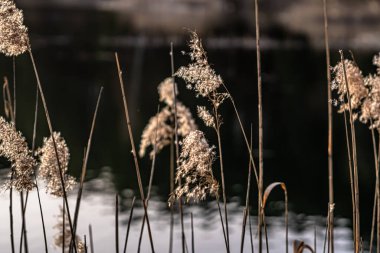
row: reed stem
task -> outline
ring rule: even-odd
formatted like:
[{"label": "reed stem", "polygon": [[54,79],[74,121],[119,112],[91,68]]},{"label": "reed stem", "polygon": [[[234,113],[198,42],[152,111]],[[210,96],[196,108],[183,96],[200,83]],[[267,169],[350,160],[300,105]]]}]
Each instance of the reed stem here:
[{"label": "reed stem", "polygon": [[148,232],[150,241],[150,244],[152,252],[155,252],[154,248],[153,241],[150,224],[146,205],[145,198],[142,185],[140,170],[137,158],[137,155],[132,131],[128,108],[127,101],[124,88],[124,84],[122,74],[118,57],[118,53],[115,53],[115,56],[117,68],[119,79],[120,87],[121,89],[123,102],[126,120],[128,131],[132,148],[132,152],[136,171],[138,184],[142,203],[144,208],[144,215],[146,216],[146,220],[148,228]]},{"label": "reed stem", "polygon": [[258,204],[259,214],[258,225],[259,247],[259,253],[262,253],[262,235],[263,217],[262,213],[263,209],[262,205],[263,185],[263,121],[262,98],[262,89],[261,66],[261,62],[260,41],[260,37],[259,14],[259,7],[258,0],[255,0],[255,15],[256,37],[256,45],[257,67],[257,76],[258,98],[258,116],[259,138],[259,170],[258,193]]},{"label": "reed stem", "polygon": [[[75,238],[75,235],[72,222],[71,219],[70,211],[68,203],[66,189],[65,190],[65,185],[62,173],[61,174],[62,169],[61,162],[60,164],[57,147],[53,132],[54,133],[47,105],[42,87],[38,73],[34,58],[31,49],[29,49],[29,53],[36,79],[44,110],[48,125],[49,130],[52,137],[52,139],[54,150],[56,157],[58,173],[60,175],[60,179],[63,195],[64,202],[66,206],[67,210],[67,214],[72,238]],[[73,240],[75,252],[77,252],[77,249],[75,240]]]},{"label": "reed stem", "polygon": [[334,253],[334,195],[333,172],[333,137],[332,139],[333,129],[332,105],[331,101],[332,97],[331,84],[330,61],[329,39],[328,32],[328,25],[327,4],[327,0],[323,0],[324,20],[324,34],[325,40],[326,62],[327,86],[327,94],[328,100],[327,104],[328,108],[328,171],[329,193],[329,223],[328,238],[329,252]]},{"label": "reed stem", "polygon": [[135,205],[135,201],[136,197],[134,197],[132,201],[130,213],[128,222],[126,235],[124,247],[123,253],[126,253],[128,238],[129,238],[130,228],[133,215],[134,207]]}]

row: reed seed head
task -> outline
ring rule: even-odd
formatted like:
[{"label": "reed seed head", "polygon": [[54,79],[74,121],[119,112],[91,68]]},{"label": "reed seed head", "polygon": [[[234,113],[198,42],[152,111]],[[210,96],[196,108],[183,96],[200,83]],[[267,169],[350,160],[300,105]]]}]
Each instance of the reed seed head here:
[{"label": "reed seed head", "polygon": [[[173,78],[167,78],[159,84],[158,89],[160,100],[161,101],[167,104],[164,108],[153,117],[151,117],[142,134],[139,153],[140,157],[144,156],[148,147],[151,146],[152,150],[149,157],[153,159],[154,153],[158,153],[166,146],[170,144],[175,134],[175,127],[174,129],[175,120],[174,116],[176,112],[178,125],[177,132],[179,137],[184,137],[197,128],[195,122],[189,109],[180,102],[176,100],[176,108],[174,108]],[[177,90],[176,94],[178,94]]]},{"label": "reed seed head", "polygon": [[[69,247],[72,239],[72,235],[71,231],[67,214],[67,212],[63,213],[63,209],[60,205],[60,214],[58,217],[58,221],[54,227],[57,231],[57,232],[54,237],[54,246],[61,248],[63,247],[64,244],[65,249],[64,251],[68,253],[69,251]],[[75,241],[76,240],[77,251],[78,253],[82,253],[86,252],[85,250],[85,246],[83,242],[80,238],[80,237],[76,235]],[[63,229],[65,230],[64,235],[63,234]],[[62,218],[65,217],[65,219]]]},{"label": "reed seed head", "polygon": [[190,50],[189,55],[192,61],[188,66],[179,68],[175,75],[184,79],[187,84],[187,88],[195,90],[197,96],[208,97],[217,91],[217,90],[223,83],[222,78],[218,75],[214,71],[209,64],[207,58],[206,53],[202,45],[201,39],[199,37],[196,32],[192,31],[190,33],[190,40],[189,44]]},{"label": "reed seed head", "polygon": [[364,79],[365,83],[369,90],[368,96],[364,99],[361,108],[361,113],[360,120],[364,123],[371,122],[370,127],[371,128],[380,130],[380,77],[376,75],[370,75]]},{"label": "reed seed head", "polygon": [[198,117],[202,119],[206,126],[215,128],[216,127],[214,118],[206,108],[205,106],[197,106],[197,109]]},{"label": "reed seed head", "polygon": [[[346,71],[347,81],[349,90],[351,107],[353,111],[354,110],[360,107],[362,100],[368,95],[368,91],[365,85],[363,76],[361,71],[358,67],[353,61],[349,60],[344,60],[344,64]],[[346,110],[349,110],[349,104],[345,99],[347,96],[347,87],[345,79],[344,71],[342,62],[340,62],[332,68],[334,78],[332,82],[332,90],[337,90],[338,95],[341,102],[338,112],[341,113]]]},{"label": "reed seed head", "polygon": [[215,159],[215,147],[210,147],[202,131],[195,130],[185,137],[181,146],[181,151],[179,161],[180,166],[177,168],[176,177],[176,184],[181,180],[182,182],[171,194],[169,200],[169,205],[173,204],[175,200],[177,200],[183,196],[184,196],[187,203],[192,199],[195,203],[205,199],[207,195],[214,196],[218,196],[219,185],[217,181],[214,179],[212,171],[212,164]]},{"label": "reed seed head", "polygon": [[7,56],[17,56],[27,51],[30,47],[29,40],[28,31],[27,27],[23,23],[23,14],[22,10],[18,9],[13,1],[9,0],[1,0],[0,5],[0,51]]},{"label": "reed seed head", "polygon": [[[173,78],[169,77],[167,78],[159,84],[158,89],[159,97],[159,101],[163,102],[170,106],[173,106],[174,102],[174,94],[173,89],[174,85],[176,87],[176,84],[173,84]],[[178,95],[178,92],[177,87],[175,95]]]},{"label": "reed seed head", "polygon": [[27,143],[21,132],[17,131],[15,127],[13,122],[8,122],[2,117],[0,117],[0,156],[4,157],[11,162],[11,166],[13,175],[12,180],[7,181],[4,186],[6,189],[12,187],[19,191],[28,191],[32,190],[35,185],[32,178],[36,164],[37,164],[30,151]]},{"label": "reed seed head", "polygon": [[[57,162],[57,158],[52,137],[51,135],[49,138],[44,138],[42,148],[39,148],[36,153],[39,157],[40,162],[39,169],[39,177],[45,180],[46,184],[47,184],[46,189],[47,192],[55,196],[63,196],[63,193],[61,179],[59,173],[59,167]],[[60,164],[60,171],[64,180],[64,186],[66,191],[71,190],[76,183],[75,178],[67,174],[68,167],[70,156],[69,150],[67,146],[66,142],[59,132],[54,132],[53,134],[57,149],[58,156]]]}]

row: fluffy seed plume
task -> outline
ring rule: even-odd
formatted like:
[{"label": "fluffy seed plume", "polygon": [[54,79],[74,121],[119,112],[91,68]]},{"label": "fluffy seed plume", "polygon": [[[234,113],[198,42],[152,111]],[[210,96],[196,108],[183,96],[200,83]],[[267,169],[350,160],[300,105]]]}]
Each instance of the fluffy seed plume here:
[{"label": "fluffy seed plume", "polygon": [[380,77],[376,75],[370,75],[364,79],[365,81],[365,85],[368,87],[369,91],[368,95],[364,100],[361,107],[361,114],[360,119],[363,123],[372,122],[370,125],[371,130],[372,128],[380,130]]},{"label": "fluffy seed plume", "polygon": [[0,51],[7,56],[17,56],[23,53],[28,50],[30,46],[29,41],[28,31],[27,27],[23,23],[23,15],[22,10],[18,9],[15,5],[13,1],[9,0],[1,0],[0,5]]},{"label": "fluffy seed plume", "polygon": [[0,156],[4,157],[11,162],[11,165],[13,176],[12,180],[7,181],[4,186],[6,188],[14,187],[16,190],[21,191],[25,190],[30,191],[35,185],[32,178],[36,164],[36,162],[32,155],[32,153],[29,149],[26,141],[21,132],[17,131],[13,123],[9,123],[2,117],[0,117]]},{"label": "fluffy seed plume", "polygon": [[[159,100],[161,102],[163,102],[170,106],[173,106],[174,102],[173,91],[173,79],[170,77],[167,78],[159,84],[158,88]],[[176,96],[178,93],[177,87],[176,90]],[[175,86],[176,87],[176,83]]]},{"label": "fluffy seed plume", "polygon": [[[350,96],[350,100],[352,109],[354,110],[360,107],[362,100],[368,95],[368,91],[365,85],[363,76],[361,71],[356,64],[352,61],[348,60],[344,60],[344,66],[345,64],[348,85]],[[349,105],[345,99],[347,95],[347,88],[344,74],[343,65],[340,61],[337,65],[332,68],[332,70],[334,77],[332,84],[332,90],[337,90],[339,97],[339,101],[341,101],[340,107],[338,112],[341,113],[345,110],[349,110]]]},{"label": "fluffy seed plume", "polygon": [[[47,184],[46,189],[47,192],[55,196],[63,196],[62,186],[59,173],[57,158],[54,147],[52,136],[48,138],[44,138],[42,148],[39,148],[36,153],[39,157],[40,162],[39,169],[39,177],[45,180],[46,184]],[[59,132],[54,132],[53,134],[57,147],[58,155],[61,169],[61,173],[64,179],[65,191],[71,190],[76,183],[75,178],[71,176],[66,174],[68,167],[70,156],[69,150],[64,139]]]},{"label": "fluffy seed plume", "polygon": [[[140,157],[144,156],[148,147],[152,147],[150,154],[151,159],[154,154],[154,144],[156,149],[156,153],[160,152],[164,147],[170,144],[175,133],[174,124],[174,115],[175,111],[174,107],[173,88],[173,82],[172,78],[166,78],[158,87],[160,101],[164,102],[167,105],[159,112],[155,116],[151,117],[142,134],[139,153]],[[184,137],[197,128],[197,127],[189,109],[180,102],[176,100],[176,107],[178,127],[177,131],[180,137]]]},{"label": "fluffy seed plume", "polygon": [[[65,247],[65,252],[69,252],[69,247],[71,242],[72,236],[69,224],[67,213],[64,214],[63,209],[60,205],[60,214],[58,217],[58,221],[56,225],[52,227],[58,231],[54,237],[54,244],[55,246],[60,248]],[[78,253],[82,253],[86,252],[85,250],[85,246],[83,242],[80,238],[80,237],[76,235],[75,241],[76,240],[77,251]],[[65,230],[64,237],[63,235],[63,227]],[[62,218],[65,217],[65,219]]]},{"label": "fluffy seed plume", "polygon": [[201,39],[199,37],[196,32],[192,31],[190,33],[190,39],[189,46],[191,51],[189,53],[192,63],[185,67],[180,67],[176,73],[176,76],[180,77],[185,80],[187,84],[187,88],[195,90],[197,96],[208,97],[214,93],[223,83],[222,78],[218,75],[214,71],[209,64],[207,58],[206,53],[202,45]]},{"label": "fluffy seed plume", "polygon": [[177,168],[176,177],[177,184],[182,179],[182,184],[175,189],[171,194],[169,200],[169,205],[173,204],[174,201],[184,196],[187,203],[191,200],[198,202],[205,199],[207,195],[214,196],[218,196],[219,185],[217,181],[214,179],[212,171],[212,164],[215,159],[215,154],[214,147],[210,147],[205,138],[204,133],[198,130],[194,130],[183,140],[179,162],[180,166]]}]

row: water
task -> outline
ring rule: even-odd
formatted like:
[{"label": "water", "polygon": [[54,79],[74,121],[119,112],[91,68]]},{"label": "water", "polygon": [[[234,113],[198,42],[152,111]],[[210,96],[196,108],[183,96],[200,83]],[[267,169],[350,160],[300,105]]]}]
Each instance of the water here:
[{"label": "water", "polygon": [[[85,234],[89,243],[89,225],[92,225],[95,252],[113,252],[115,248],[115,189],[111,180],[112,176],[108,170],[104,169],[98,178],[85,183],[79,218],[79,223],[77,234],[83,239]],[[191,236],[190,213],[194,215],[194,230],[195,252],[224,252],[225,248],[219,217],[215,202],[211,201],[198,205],[186,205],[184,209],[184,224],[187,241],[187,246],[191,251]],[[301,240],[314,248],[314,232],[316,228],[316,235],[318,251],[322,251],[325,233],[324,223],[325,219],[320,216],[310,216],[291,212],[289,215],[290,219],[289,244],[291,250],[293,240]],[[167,252],[169,247],[170,221],[170,212],[166,204],[160,201],[158,196],[153,196],[149,203],[149,214],[156,252]],[[30,252],[44,252],[44,244],[36,191],[32,191],[29,195],[26,217],[29,247]],[[60,230],[54,227],[58,222],[62,199],[51,197],[41,190],[41,198],[44,214],[49,252],[61,252],[60,248],[54,245],[54,238]],[[284,252],[285,236],[284,217],[267,217],[269,245],[270,252]],[[241,229],[243,208],[238,203],[234,202],[228,204],[230,230],[231,252],[239,252],[240,248]],[[346,252],[352,249],[352,234],[349,226],[349,220],[340,218],[336,220],[335,237],[336,252]],[[119,217],[119,232],[120,250],[123,249],[133,190],[127,189],[120,194],[122,200],[120,205],[124,207]],[[126,252],[136,252],[143,214],[143,210],[140,205],[136,203]],[[0,237],[0,246],[3,252],[11,252],[11,247],[9,237],[10,231],[8,222],[2,222],[0,226],[0,233],[4,236]],[[18,248],[21,225],[19,207],[19,197],[14,197],[14,219],[16,252]],[[176,212],[174,230],[174,253],[181,250],[181,234],[178,211]],[[7,207],[9,202],[8,194],[3,192],[0,196],[1,209],[0,214],[4,221],[8,219],[9,215]],[[142,252],[150,252],[150,246],[147,231],[145,231],[142,244]],[[254,247],[257,252],[256,222],[256,217],[251,216]],[[249,226],[247,224],[244,252],[250,252]],[[74,190],[69,197],[69,204],[72,214],[76,199]]]}]

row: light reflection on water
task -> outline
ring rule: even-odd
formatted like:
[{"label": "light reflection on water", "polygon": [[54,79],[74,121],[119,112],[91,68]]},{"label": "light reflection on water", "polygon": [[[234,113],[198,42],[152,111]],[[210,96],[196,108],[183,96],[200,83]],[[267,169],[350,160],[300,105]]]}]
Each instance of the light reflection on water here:
[{"label": "light reflection on water", "polygon": [[[85,183],[85,188],[80,210],[79,223],[77,234],[81,237],[88,236],[88,225],[92,224],[95,252],[115,252],[115,192],[110,173],[105,170],[100,177]],[[225,250],[221,225],[215,201],[200,205],[185,206],[184,213],[184,222],[188,248],[191,253],[191,246],[190,213],[194,214],[195,252],[224,252]],[[307,216],[300,214],[290,213],[290,219],[289,248],[294,240],[302,240],[313,247],[314,241],[314,229],[316,226],[318,251],[322,252],[325,230],[324,226],[325,218],[318,216]],[[149,213],[156,252],[167,252],[169,247],[170,219],[170,214],[165,202],[159,200],[153,196],[149,204]],[[29,194],[28,207],[26,212],[28,239],[30,252],[44,252],[43,236],[36,191]],[[57,231],[54,226],[58,221],[62,200],[47,195],[42,189],[40,193],[42,202],[47,233],[49,252],[61,252],[60,248],[55,247],[53,238]],[[285,234],[284,217],[267,217],[269,245],[270,252],[284,252]],[[240,251],[241,226],[243,209],[238,203],[234,202],[228,204],[231,248],[231,253]],[[11,252],[8,208],[9,204],[9,195],[7,191],[0,195],[0,214],[3,218],[0,224],[0,244],[1,252]],[[335,233],[335,252],[346,252],[351,250],[352,246],[351,240],[352,236],[348,219],[337,219]],[[128,189],[121,193],[121,204],[124,208],[119,217],[120,231],[120,252],[123,248],[131,201],[133,193]],[[138,203],[134,212],[128,244],[127,252],[136,252],[143,213],[140,203]],[[15,240],[16,250],[18,249],[21,225],[20,212],[20,201],[18,195],[14,200],[14,214]],[[178,212],[175,216],[174,237],[174,253],[181,250],[181,238],[179,218]],[[257,221],[256,217],[251,217],[255,250],[257,251],[256,225]],[[145,231],[142,246],[142,252],[150,252],[150,245]],[[245,245],[245,252],[251,252],[248,226],[247,225]],[[69,201],[71,213],[74,209],[76,198],[75,194],[70,194]],[[0,174],[0,179],[5,176]]]}]

